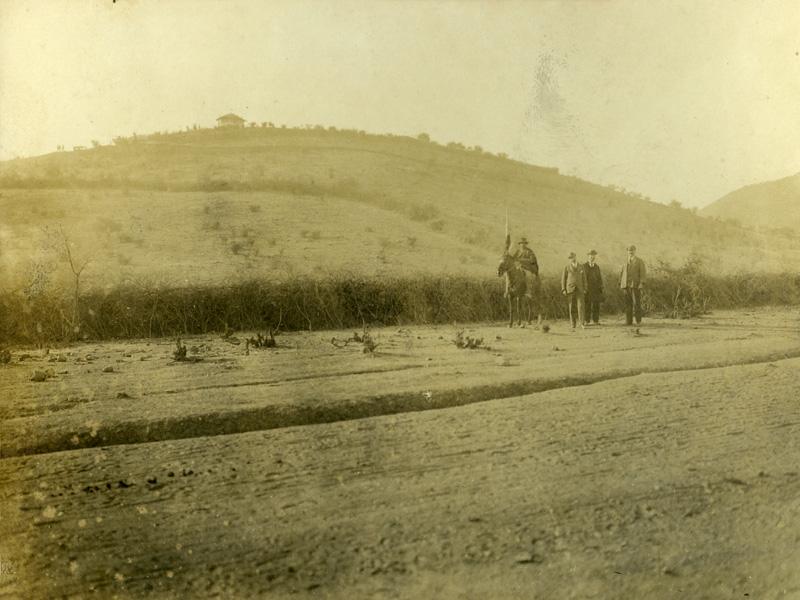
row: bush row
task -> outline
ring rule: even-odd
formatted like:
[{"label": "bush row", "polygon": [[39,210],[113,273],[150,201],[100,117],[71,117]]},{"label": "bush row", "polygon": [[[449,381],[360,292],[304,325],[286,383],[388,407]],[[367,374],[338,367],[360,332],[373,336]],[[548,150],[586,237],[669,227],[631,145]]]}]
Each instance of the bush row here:
[{"label": "bush row", "polygon": [[[301,277],[287,282],[250,281],[227,286],[168,288],[119,287],[108,292],[89,292],[80,297],[78,329],[72,321],[73,305],[68,290],[31,296],[15,293],[0,294],[0,343],[43,344],[82,338],[92,339],[143,338],[279,327],[284,331],[352,328],[366,326],[457,323],[506,320],[508,316],[501,278],[440,277],[430,276],[371,279],[352,276],[332,276],[322,280]],[[642,301],[650,316],[690,317],[710,310],[768,305],[800,305],[800,276],[767,274],[712,276],[683,267],[675,270],[664,264],[648,281]],[[565,318],[566,306],[557,278],[543,278],[541,309],[546,319]],[[606,291],[603,312],[608,315],[624,311],[624,298],[617,285],[616,273],[605,273]]]}]

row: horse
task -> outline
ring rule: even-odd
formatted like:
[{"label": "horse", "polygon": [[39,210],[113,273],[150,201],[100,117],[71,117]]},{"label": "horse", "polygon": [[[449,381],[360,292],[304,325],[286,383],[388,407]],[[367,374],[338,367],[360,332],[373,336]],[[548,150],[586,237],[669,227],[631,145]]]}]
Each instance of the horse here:
[{"label": "horse", "polygon": [[532,313],[532,299],[528,292],[529,282],[525,271],[518,260],[507,251],[503,255],[502,259],[498,267],[498,276],[505,277],[505,297],[508,303],[509,319],[509,327],[513,327],[514,321],[514,307],[516,307],[518,321],[520,326],[522,326],[522,303],[527,307],[527,323],[531,325]]}]

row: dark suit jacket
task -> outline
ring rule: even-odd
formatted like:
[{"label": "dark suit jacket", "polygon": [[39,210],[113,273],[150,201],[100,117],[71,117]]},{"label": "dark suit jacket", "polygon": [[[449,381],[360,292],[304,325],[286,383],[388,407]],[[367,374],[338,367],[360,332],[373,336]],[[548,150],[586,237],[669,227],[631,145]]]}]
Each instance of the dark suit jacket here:
[{"label": "dark suit jacket", "polygon": [[601,270],[598,264],[590,265],[587,261],[584,265],[587,281],[587,296],[595,300],[600,300],[603,295],[603,283]]}]

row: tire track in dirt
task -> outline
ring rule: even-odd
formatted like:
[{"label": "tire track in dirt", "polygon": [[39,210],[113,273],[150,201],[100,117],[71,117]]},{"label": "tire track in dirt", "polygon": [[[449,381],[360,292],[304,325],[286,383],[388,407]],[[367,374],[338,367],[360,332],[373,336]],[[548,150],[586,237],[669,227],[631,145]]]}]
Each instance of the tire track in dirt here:
[{"label": "tire track in dirt", "polygon": [[[443,409],[477,403],[588,385],[649,374],[675,374],[726,367],[738,367],[800,357],[800,349],[752,355],[746,360],[710,360],[701,365],[684,368],[666,367],[617,369],[549,379],[522,379],[500,383],[441,390],[429,395],[418,390],[353,398],[325,403],[305,401],[300,403],[251,407],[223,412],[187,414],[158,420],[146,419],[99,424],[93,435],[76,439],[73,431],[43,431],[34,438],[7,440],[0,449],[0,458],[66,451],[92,447],[142,443],[238,433],[354,420],[401,413]],[[263,382],[255,381],[224,386],[220,389],[243,386],[275,385],[275,381]],[[203,386],[199,389],[213,388],[217,386]]]}]

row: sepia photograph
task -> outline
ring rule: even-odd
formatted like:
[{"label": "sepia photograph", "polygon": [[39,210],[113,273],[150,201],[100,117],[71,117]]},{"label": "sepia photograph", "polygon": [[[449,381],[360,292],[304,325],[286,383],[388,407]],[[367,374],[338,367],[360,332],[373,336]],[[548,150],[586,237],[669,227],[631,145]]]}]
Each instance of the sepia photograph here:
[{"label": "sepia photograph", "polygon": [[638,600],[800,599],[800,2],[781,0],[0,0],[0,599]]}]

